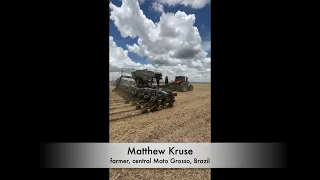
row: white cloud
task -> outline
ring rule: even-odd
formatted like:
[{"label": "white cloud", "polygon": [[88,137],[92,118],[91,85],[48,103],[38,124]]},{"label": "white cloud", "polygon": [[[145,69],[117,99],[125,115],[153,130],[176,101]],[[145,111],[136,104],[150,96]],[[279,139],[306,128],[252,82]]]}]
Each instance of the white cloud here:
[{"label": "white cloud", "polygon": [[209,4],[210,2],[210,0],[156,0],[156,2],[166,5],[173,6],[179,5],[183,5],[189,7],[191,7],[195,9],[200,9],[206,6],[206,4]]},{"label": "white cloud", "polygon": [[211,41],[204,41],[202,44],[203,48],[206,52],[210,52],[211,50]]},{"label": "white cloud", "polygon": [[164,13],[162,12],[164,12],[164,8],[162,4],[155,2],[153,3],[152,4],[152,9],[156,12]]},{"label": "white cloud", "polygon": [[154,22],[146,17],[141,9],[137,0],[122,0],[122,4],[120,8],[111,3],[110,4],[110,19],[113,20],[122,37],[138,38],[137,44],[131,45],[127,45],[128,50],[148,60],[151,64],[147,65],[143,65],[139,63],[136,63],[127,56],[128,51],[116,46],[116,45],[111,36],[110,38],[112,41],[110,45],[110,63],[111,71],[120,71],[119,68],[132,66],[144,68],[147,67],[152,70],[157,66],[159,71],[172,78],[176,75],[183,75],[188,76],[191,81],[206,81],[210,80],[210,72],[211,58],[207,56],[206,47],[204,47],[198,29],[194,25],[196,17],[192,14],[188,15],[184,12],[179,11],[174,14],[172,13],[165,13],[161,8],[162,6],[155,5],[162,14],[159,22]]},{"label": "white cloud", "polygon": [[118,47],[114,41],[112,36],[109,36],[109,67],[110,67],[109,71],[112,72],[119,72],[121,68],[140,68],[140,67],[144,68],[148,68],[153,65],[145,65],[132,61],[128,56],[128,51],[120,47]]},{"label": "white cloud", "polygon": [[[190,82],[191,81],[198,82],[210,82],[211,69],[205,69],[204,71],[200,71],[194,68],[190,68],[185,65],[178,64],[177,66],[171,66],[161,65],[156,68],[156,66],[149,64],[143,64],[137,63],[132,60],[128,56],[128,51],[127,51],[120,47],[118,47],[114,41],[112,36],[109,36],[109,48],[110,60],[109,64],[110,68],[110,72],[109,77],[110,75],[110,80],[116,80],[121,74],[121,68],[136,69],[147,69],[155,71],[163,72],[163,76],[168,76],[169,80],[173,80],[175,75],[176,76],[181,75],[189,77]],[[209,63],[209,58],[207,58],[207,59]],[[125,73],[124,73],[124,75],[129,75]],[[131,71],[126,71],[129,72]]]}]

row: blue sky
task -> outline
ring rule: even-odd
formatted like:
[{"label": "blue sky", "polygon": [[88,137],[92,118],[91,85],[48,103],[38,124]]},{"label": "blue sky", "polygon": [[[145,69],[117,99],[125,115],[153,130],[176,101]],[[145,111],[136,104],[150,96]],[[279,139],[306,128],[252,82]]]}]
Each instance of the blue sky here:
[{"label": "blue sky", "polygon": [[[196,20],[194,26],[196,26],[197,27],[203,42],[206,41],[210,41],[210,31],[211,27],[210,18],[210,6],[208,3],[206,6],[200,9],[193,9],[190,7],[186,7],[182,5],[178,5],[169,7],[170,6],[164,6],[164,10],[167,14],[169,12],[174,13],[178,11],[178,10],[183,11],[187,14],[193,14],[196,16]],[[137,42],[138,37],[133,39],[129,37],[125,38],[121,37],[120,33],[116,27],[115,26],[112,20],[109,20],[110,34],[110,36],[112,36],[118,47],[122,47],[125,50],[129,49],[125,46],[128,45],[132,45]],[[152,0],[146,0],[144,3],[140,4],[140,7],[143,12],[146,16],[146,17],[150,19],[154,22],[158,22],[160,18],[161,14],[154,11],[151,7]],[[148,60],[140,57],[137,55],[129,51],[128,55],[133,61],[138,62],[143,64],[147,64]],[[121,6],[122,1],[118,0],[111,0],[112,3],[117,6]],[[211,57],[211,52],[209,52],[208,56]]]}]

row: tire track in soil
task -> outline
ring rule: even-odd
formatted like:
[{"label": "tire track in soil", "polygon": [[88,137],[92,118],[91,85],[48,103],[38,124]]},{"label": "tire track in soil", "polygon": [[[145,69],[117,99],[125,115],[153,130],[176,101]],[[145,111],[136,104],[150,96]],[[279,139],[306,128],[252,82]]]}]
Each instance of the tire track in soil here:
[{"label": "tire track in soil", "polygon": [[[165,124],[158,128],[162,130],[160,131],[158,129],[154,129],[154,130],[149,132],[150,134],[160,132],[162,133],[158,135],[161,137],[158,141],[163,142],[190,142],[190,138],[197,137],[197,134],[201,132],[202,131],[196,131],[196,129],[202,129],[200,128],[208,129],[208,131],[203,131],[208,134],[207,132],[210,131],[210,122],[204,119],[202,115],[198,115],[198,112],[203,114],[202,109],[202,108],[206,107],[211,102],[209,101],[197,109],[194,109],[194,112],[183,117],[183,121],[180,122],[176,124],[172,124],[171,126],[176,126],[175,128],[171,127],[172,128],[167,128]],[[201,139],[196,139],[196,141],[194,140],[191,142],[205,142],[205,140]],[[207,118],[210,119],[210,115],[211,114],[207,113]],[[151,142],[154,140],[152,139],[147,139],[145,140]],[[191,128],[194,131],[190,131]],[[210,135],[209,133],[209,137],[210,139]],[[174,139],[171,138],[174,137]]]},{"label": "tire track in soil", "polygon": [[[210,85],[202,85],[194,84],[195,89],[193,92],[179,93],[176,98],[175,107],[159,111],[154,113],[150,113],[129,117],[122,121],[110,121],[110,142],[191,142],[210,142],[210,120]],[[111,169],[109,174],[111,179],[140,179],[144,180],[151,179],[163,179],[170,180],[181,179],[196,180],[211,179],[211,169]]]},{"label": "tire track in soil", "polygon": [[132,104],[128,104],[122,103],[124,104],[115,105],[113,104],[109,106],[109,110],[112,109],[110,110],[115,109],[123,108],[132,107]]},{"label": "tire track in soil", "polygon": [[115,106],[124,105],[131,105],[129,104],[125,104],[125,101],[121,102],[114,102],[109,105],[111,105]]},{"label": "tire track in soil", "polygon": [[109,108],[110,113],[113,112],[125,111],[126,110],[135,109],[135,106],[131,104],[125,104],[121,106],[115,106],[111,108]]},{"label": "tire track in soil", "polygon": [[140,111],[138,110],[134,108],[134,109],[123,110],[114,112],[110,112],[109,115],[111,116],[116,115],[122,113],[130,112],[135,111]]},{"label": "tire track in soil", "polygon": [[[137,118],[131,119],[126,118],[127,123],[132,123],[132,129],[137,129],[130,132],[130,134],[127,138],[126,142],[134,141],[135,142],[155,142],[153,140],[158,141],[158,139],[166,134],[170,134],[175,131],[179,130],[182,126],[190,121],[195,117],[195,113],[184,113],[187,112],[194,112],[194,104],[198,104],[206,99],[207,99],[207,103],[202,106],[198,106],[198,108],[202,108],[206,105],[210,107],[210,99],[207,97],[202,97],[200,98],[199,97],[192,99],[188,100],[184,100],[184,105],[162,110],[154,113],[145,114],[145,116],[138,119]],[[122,136],[121,133],[116,133],[117,137]],[[170,139],[168,142],[177,142]],[[178,118],[180,120],[171,121]],[[111,137],[113,133],[109,135]],[[123,140],[125,138],[119,138]],[[156,116],[157,118],[151,117]],[[125,133],[128,134],[128,132]],[[109,138],[112,139],[114,138]]]},{"label": "tire track in soil", "polygon": [[117,103],[124,102],[122,103],[126,102],[122,99],[123,100],[110,100],[110,103]]}]

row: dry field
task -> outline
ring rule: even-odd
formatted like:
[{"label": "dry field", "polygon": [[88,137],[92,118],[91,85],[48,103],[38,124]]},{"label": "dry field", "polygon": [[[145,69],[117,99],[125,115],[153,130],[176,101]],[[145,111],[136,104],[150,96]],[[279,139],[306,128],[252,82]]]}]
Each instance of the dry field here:
[{"label": "dry field", "polygon": [[[110,89],[110,103],[109,105],[110,113],[109,117],[110,121],[110,142],[115,143],[128,143],[139,142],[143,143],[150,142],[155,143],[160,142],[164,143],[185,142],[210,142],[210,134],[211,124],[210,120],[211,84],[194,84],[194,91],[181,93],[179,91],[176,97],[176,101],[173,108],[164,109],[153,113],[141,114],[141,111],[135,110],[135,106],[131,106],[130,104],[125,104],[122,98],[112,91],[113,85]],[[180,179],[210,179],[210,169],[110,169],[110,179]]]}]

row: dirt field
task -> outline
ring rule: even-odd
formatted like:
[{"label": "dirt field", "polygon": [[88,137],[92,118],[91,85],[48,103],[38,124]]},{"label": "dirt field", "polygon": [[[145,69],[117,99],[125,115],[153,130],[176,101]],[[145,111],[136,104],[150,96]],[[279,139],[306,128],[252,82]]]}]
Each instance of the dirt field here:
[{"label": "dirt field", "polygon": [[[111,91],[113,87],[110,88],[110,103],[109,107],[110,111],[110,142],[114,143],[121,142],[125,142],[129,143],[136,142],[160,142],[164,143],[183,142],[210,142],[210,134],[211,124],[210,120],[211,84],[194,84],[194,91],[182,93],[178,92],[175,104],[173,108],[164,109],[158,112],[143,114],[139,110],[135,110],[135,106],[131,106],[130,104],[125,104],[122,98],[115,93]],[[210,179],[210,169],[110,169],[110,179],[193,179]]]}]

